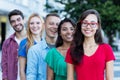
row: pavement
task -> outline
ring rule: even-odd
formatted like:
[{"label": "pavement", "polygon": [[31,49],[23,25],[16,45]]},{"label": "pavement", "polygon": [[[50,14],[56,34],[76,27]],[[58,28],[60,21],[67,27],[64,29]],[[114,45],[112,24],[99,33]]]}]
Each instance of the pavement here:
[{"label": "pavement", "polygon": [[[120,80],[120,51],[118,52],[114,52],[114,54],[116,58],[114,65],[114,80]],[[1,50],[0,52],[0,80],[2,80],[2,76],[1,63]]]}]

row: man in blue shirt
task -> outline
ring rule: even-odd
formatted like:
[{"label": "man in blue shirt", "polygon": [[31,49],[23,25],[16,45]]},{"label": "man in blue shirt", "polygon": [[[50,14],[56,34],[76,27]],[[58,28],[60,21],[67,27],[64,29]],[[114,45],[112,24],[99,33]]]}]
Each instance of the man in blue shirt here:
[{"label": "man in blue shirt", "polygon": [[55,43],[57,35],[57,29],[60,21],[60,17],[56,14],[49,14],[46,16],[45,23],[45,34],[46,32],[45,40],[43,37],[42,40],[40,43],[33,46],[28,50],[27,61],[27,80],[46,80],[46,76],[47,74],[46,75],[47,70],[46,72],[47,67],[46,62],[44,60],[47,53],[51,48],[55,47]]}]

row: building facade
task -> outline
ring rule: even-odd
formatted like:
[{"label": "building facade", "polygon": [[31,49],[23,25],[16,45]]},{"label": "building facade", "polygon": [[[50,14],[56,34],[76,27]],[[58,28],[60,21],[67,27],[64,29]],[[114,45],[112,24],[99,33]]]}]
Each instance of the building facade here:
[{"label": "building facade", "polygon": [[18,9],[22,11],[25,17],[25,20],[27,20],[29,16],[33,13],[37,13],[41,15],[41,16],[45,16],[45,12],[43,11],[44,9],[45,0],[0,0],[0,42],[1,46],[3,42],[8,36],[9,38],[9,34],[10,35],[14,32],[12,28],[11,28],[8,20],[8,16],[7,16],[10,11],[14,9]]}]

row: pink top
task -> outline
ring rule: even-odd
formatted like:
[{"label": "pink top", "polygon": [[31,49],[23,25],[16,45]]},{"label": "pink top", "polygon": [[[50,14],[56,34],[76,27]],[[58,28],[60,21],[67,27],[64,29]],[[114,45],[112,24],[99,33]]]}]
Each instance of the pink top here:
[{"label": "pink top", "polygon": [[[111,60],[115,60],[115,56],[114,55],[111,47],[107,44],[103,44],[99,45],[97,49],[93,55],[89,56],[84,55],[83,58],[83,60],[81,64],[75,65],[75,70],[77,78],[77,80],[104,80],[104,71],[106,67],[106,62],[110,61]],[[66,60],[64,60],[68,63],[74,64],[73,63],[70,55],[70,51],[69,49],[67,53]]]}]

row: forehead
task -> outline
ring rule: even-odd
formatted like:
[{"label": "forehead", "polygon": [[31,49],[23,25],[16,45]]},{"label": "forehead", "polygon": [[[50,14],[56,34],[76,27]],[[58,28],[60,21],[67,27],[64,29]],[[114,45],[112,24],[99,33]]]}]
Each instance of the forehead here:
[{"label": "forehead", "polygon": [[60,22],[60,18],[55,16],[49,16],[48,18],[47,16],[46,22]]},{"label": "forehead", "polygon": [[10,17],[10,20],[16,20],[18,18],[23,18],[19,15],[14,15]]},{"label": "forehead", "polygon": [[94,14],[90,14],[83,20],[89,21],[89,22],[93,21],[97,22],[98,20],[96,15]]},{"label": "forehead", "polygon": [[39,17],[35,16],[31,18],[30,21],[41,21],[41,19]]},{"label": "forehead", "polygon": [[65,22],[60,26],[64,28],[65,27],[73,27],[73,25],[69,22]]}]

